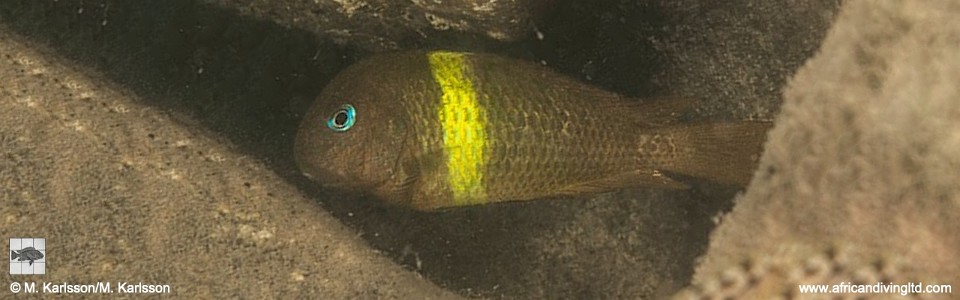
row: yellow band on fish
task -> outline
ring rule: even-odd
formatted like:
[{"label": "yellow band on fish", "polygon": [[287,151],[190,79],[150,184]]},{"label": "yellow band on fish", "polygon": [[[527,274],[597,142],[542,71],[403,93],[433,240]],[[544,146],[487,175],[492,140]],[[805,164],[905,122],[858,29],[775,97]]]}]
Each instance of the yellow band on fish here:
[{"label": "yellow band on fish", "polygon": [[486,121],[484,108],[477,102],[477,95],[471,81],[465,74],[468,67],[462,53],[446,52],[432,52],[428,55],[432,73],[442,92],[442,105],[440,106],[439,117],[443,130],[443,140],[447,158],[448,179],[456,206],[486,203],[486,193],[483,180],[484,154],[486,139],[485,125]]}]

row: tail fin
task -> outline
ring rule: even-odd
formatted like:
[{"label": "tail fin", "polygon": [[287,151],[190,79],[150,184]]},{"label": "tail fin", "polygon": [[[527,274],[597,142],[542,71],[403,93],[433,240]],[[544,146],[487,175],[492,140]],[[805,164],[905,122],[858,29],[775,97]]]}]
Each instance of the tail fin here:
[{"label": "tail fin", "polygon": [[11,260],[16,260],[19,256],[20,255],[15,252],[16,251],[11,250]]},{"label": "tail fin", "polygon": [[[772,126],[772,122],[750,121],[743,122],[690,124],[673,126],[658,129],[656,133],[662,137],[659,142],[667,142],[670,152],[651,157],[659,167],[666,171],[694,177],[707,179],[721,183],[747,186],[755,170],[766,139],[766,133]],[[656,150],[664,145],[653,145]],[[650,141],[656,143],[657,138]]]}]

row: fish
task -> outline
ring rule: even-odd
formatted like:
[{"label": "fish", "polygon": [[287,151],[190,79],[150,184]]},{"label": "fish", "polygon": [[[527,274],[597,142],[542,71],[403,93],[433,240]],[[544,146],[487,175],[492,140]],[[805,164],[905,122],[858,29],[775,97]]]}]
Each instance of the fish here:
[{"label": "fish", "polygon": [[700,178],[723,184],[746,185],[753,176],[771,121],[685,122],[681,116],[690,111],[695,101],[683,98],[639,99],[625,96],[587,84],[532,62],[491,54],[437,50],[400,52],[372,55],[345,68],[327,84],[305,112],[294,139],[294,160],[303,175],[324,187],[370,195],[390,204],[426,211],[514,201],[583,196],[626,188],[688,189],[690,178]]},{"label": "fish", "polygon": [[27,247],[17,251],[11,250],[11,260],[24,261],[26,260],[30,262],[28,263],[31,267],[35,260],[39,260],[44,257],[43,253],[33,247]]}]

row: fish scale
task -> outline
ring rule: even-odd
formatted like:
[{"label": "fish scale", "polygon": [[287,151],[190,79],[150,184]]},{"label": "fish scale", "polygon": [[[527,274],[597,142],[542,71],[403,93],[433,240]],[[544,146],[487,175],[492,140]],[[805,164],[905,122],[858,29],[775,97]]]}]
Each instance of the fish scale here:
[{"label": "fish scale", "polygon": [[[499,124],[500,131],[490,134],[491,160],[487,162],[487,171],[492,174],[499,174],[486,183],[489,190],[488,194],[492,199],[511,198],[523,200],[549,196],[552,192],[584,180],[598,179],[608,173],[627,170],[632,162],[627,156],[599,155],[605,148],[591,146],[601,141],[583,138],[589,136],[603,140],[615,139],[615,134],[606,134],[598,128],[607,127],[602,124],[580,120],[598,127],[581,126],[571,129],[567,135],[561,134],[562,119],[548,119],[537,116],[530,120],[523,120],[531,127],[539,130],[522,131],[511,138],[503,139],[512,135],[502,133],[520,125],[507,113],[501,118],[489,120],[492,124]],[[501,107],[531,110],[542,109],[542,105],[511,105],[510,99],[501,99],[495,104]],[[498,80],[478,77],[477,81],[488,82],[496,84]],[[515,153],[513,159],[505,159],[506,155],[497,155],[497,153]],[[626,152],[630,147],[624,144],[622,148]],[[514,152],[509,149],[519,149]]]},{"label": "fish scale", "polygon": [[[387,202],[423,210],[596,193],[627,187],[687,188],[685,184],[663,174],[674,173],[734,184],[744,184],[750,180],[769,122],[681,123],[675,120],[675,105],[627,98],[566,77],[537,64],[493,55],[443,51],[384,54],[368,58],[344,70],[327,86],[305,116],[296,137],[295,160],[305,175],[326,186],[370,193]],[[344,131],[326,128],[339,110],[347,106],[357,108],[355,124]]]}]

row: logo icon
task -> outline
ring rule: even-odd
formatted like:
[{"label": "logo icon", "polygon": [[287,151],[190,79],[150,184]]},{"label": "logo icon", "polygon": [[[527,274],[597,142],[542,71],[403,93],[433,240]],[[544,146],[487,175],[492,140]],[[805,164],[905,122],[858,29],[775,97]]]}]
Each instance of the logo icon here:
[{"label": "logo icon", "polygon": [[46,255],[45,238],[12,238],[10,241],[10,274],[45,274]]}]

